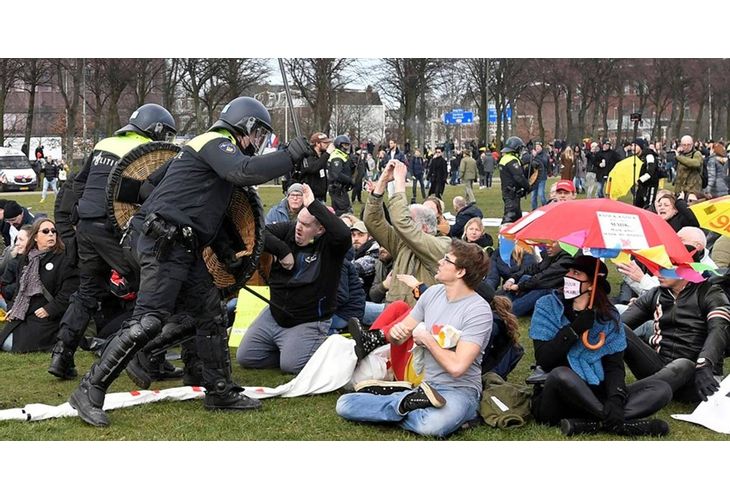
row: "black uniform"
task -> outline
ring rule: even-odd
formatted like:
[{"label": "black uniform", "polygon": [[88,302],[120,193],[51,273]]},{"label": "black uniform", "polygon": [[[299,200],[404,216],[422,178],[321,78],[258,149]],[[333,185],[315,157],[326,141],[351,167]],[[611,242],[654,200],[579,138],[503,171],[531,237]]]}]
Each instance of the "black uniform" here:
[{"label": "black uniform", "polygon": [[332,206],[335,210],[335,214],[339,216],[345,213],[352,213],[352,207],[347,192],[351,189],[353,184],[352,177],[354,166],[350,156],[336,148],[330,156],[328,169],[329,171],[329,192],[331,199]]},{"label": "black uniform", "polygon": [[429,195],[433,194],[440,198],[443,196],[448,174],[448,168],[446,160],[442,156],[438,156],[431,159],[429,167],[429,181],[430,179]]},{"label": "black uniform", "polygon": [[[220,293],[215,287],[202,258],[202,248],[213,242],[223,222],[235,185],[248,186],[262,183],[289,172],[293,167],[289,153],[282,151],[259,157],[244,156],[227,130],[216,130],[196,137],[189,142],[168,166],[164,177],[151,193],[131,222],[131,230],[124,241],[124,246],[130,246],[140,267],[140,285],[133,317],[110,342],[99,361],[94,364],[69,400],[76,409],[86,400],[100,413],[106,390],[140,349],[160,333],[162,324],[172,313],[176,306],[185,308],[195,322],[197,351],[203,365],[202,377],[206,390],[206,401],[234,392],[238,394],[241,389],[232,383],[225,322],[225,311]],[[219,253],[219,258],[224,262],[228,259]]]},{"label": "black uniform", "polygon": [[[68,198],[66,204],[72,204],[74,196],[78,201],[77,209],[76,242],[80,280],[79,288],[71,297],[68,308],[60,322],[59,339],[54,349],[54,356],[66,356],[71,368],[73,356],[83,336],[91,316],[97,309],[102,298],[108,293],[111,270],[115,270],[126,279],[132,288],[136,288],[138,280],[137,268],[131,263],[119,244],[120,234],[114,230],[107,216],[107,206],[106,187],[109,174],[120,158],[139,145],[150,142],[149,138],[134,132],[125,132],[98,142],[83,168],[73,180],[73,193],[60,198]],[[52,361],[51,371],[54,375],[65,378],[59,370]]]},{"label": "black uniform", "polygon": [[325,150],[319,157],[312,157],[307,159],[307,167],[302,167],[301,172],[301,177],[299,181],[293,180],[293,182],[299,182],[309,184],[315,198],[325,204],[328,186],[327,166],[330,156]]},{"label": "black uniform", "polygon": [[530,191],[530,185],[528,180],[521,165],[521,161],[515,153],[507,152],[500,160],[500,174],[502,195],[504,206],[503,224],[513,222],[522,217],[522,213],[520,205],[520,198]]}]

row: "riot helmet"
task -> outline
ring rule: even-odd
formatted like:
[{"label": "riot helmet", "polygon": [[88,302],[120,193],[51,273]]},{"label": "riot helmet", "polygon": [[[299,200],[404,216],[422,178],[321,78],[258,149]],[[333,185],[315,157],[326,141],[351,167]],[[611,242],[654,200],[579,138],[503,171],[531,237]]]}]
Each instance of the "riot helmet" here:
[{"label": "riot helmet", "polygon": [[262,103],[252,97],[241,96],[230,101],[223,109],[218,120],[211,126],[210,130],[223,128],[235,134],[248,137],[249,145],[245,147],[236,140],[241,151],[250,156],[261,154],[269,142],[273,129],[271,125],[271,118],[269,113]]},{"label": "riot helmet", "polygon": [[507,139],[504,146],[501,151],[503,153],[508,153],[510,152],[519,154],[519,153],[525,146],[524,142],[520,138],[516,136],[512,136]]},{"label": "riot helmet", "polygon": [[344,152],[349,153],[350,144],[351,144],[350,138],[346,135],[340,135],[335,138],[334,142],[334,146]]},{"label": "riot helmet", "polygon": [[176,133],[176,126],[174,118],[168,110],[157,104],[149,103],[141,106],[133,112],[127,125],[118,130],[115,134],[118,134],[129,131],[140,133],[155,141],[172,141]]}]

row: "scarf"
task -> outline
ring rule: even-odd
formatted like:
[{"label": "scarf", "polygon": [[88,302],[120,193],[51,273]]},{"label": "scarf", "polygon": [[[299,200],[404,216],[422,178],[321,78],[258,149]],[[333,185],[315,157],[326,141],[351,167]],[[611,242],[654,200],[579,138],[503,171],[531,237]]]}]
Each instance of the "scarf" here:
[{"label": "scarf", "polygon": [[[601,360],[603,356],[626,350],[627,345],[625,333],[623,326],[620,322],[618,328],[611,322],[602,323],[597,319],[589,332],[588,339],[593,345],[598,341],[600,332],[605,332],[605,344],[600,348],[594,351],[585,348],[581,340],[577,342],[569,349],[567,357],[570,367],[585,381],[591,385],[597,385],[605,379]],[[556,291],[537,300],[531,322],[529,334],[532,339],[546,341],[552,340],[560,329],[571,323],[565,315],[563,302],[558,296]]]},{"label": "scarf", "polygon": [[31,297],[43,293],[43,286],[40,277],[39,271],[40,259],[47,252],[42,252],[35,248],[28,253],[28,263],[21,275],[19,282],[19,286],[12,309],[9,312],[7,320],[25,320]]}]

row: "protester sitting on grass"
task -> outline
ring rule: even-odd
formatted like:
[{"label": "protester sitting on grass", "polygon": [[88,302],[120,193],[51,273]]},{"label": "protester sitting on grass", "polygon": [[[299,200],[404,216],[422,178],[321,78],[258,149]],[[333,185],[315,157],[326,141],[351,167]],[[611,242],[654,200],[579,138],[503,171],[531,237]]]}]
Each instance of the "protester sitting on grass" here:
[{"label": "protester sitting on grass", "polygon": [[510,259],[509,264],[503,261],[498,250],[491,255],[489,272],[485,280],[487,284],[498,291],[502,286],[504,281],[508,280],[512,276],[537,263],[535,256],[530,252],[526,251],[521,245],[515,245],[510,255]]},{"label": "protester sitting on grass", "polygon": [[559,426],[566,435],[603,431],[623,435],[665,435],[668,431],[668,424],[660,420],[637,420],[653,414],[671,401],[671,387],[662,380],[640,381],[627,387],[625,383],[624,352],[627,346],[626,335],[617,310],[609,302],[610,285],[607,280],[607,267],[600,261],[598,269],[598,278],[595,282],[596,259],[588,256],[580,256],[567,266],[562,293],[555,291],[537,301],[530,326],[530,336],[534,342],[536,364],[548,373],[544,383],[536,384],[532,404],[532,412],[538,422]]},{"label": "protester sitting on grass", "polygon": [[437,235],[449,235],[450,230],[450,226],[443,214],[444,202],[433,194],[424,200],[423,205],[432,210],[436,214],[437,224]]},{"label": "protester sitting on grass", "polygon": [[645,293],[633,302],[621,316],[625,325],[633,329],[650,321],[649,335],[641,339],[631,331],[627,332],[628,347],[625,356],[627,365],[638,380],[663,380],[671,386],[674,400],[686,402],[705,400],[719,389],[718,377],[722,376],[724,359],[728,343],[728,331],[730,327],[730,302],[720,286],[707,282],[695,283],[679,278],[668,278],[659,276],[659,286]]},{"label": "protester sitting on grass", "polygon": [[655,203],[657,214],[665,220],[675,231],[679,231],[683,227],[690,226],[699,227],[699,223],[695,215],[688,207],[685,201],[681,198],[675,198],[674,195],[667,194],[660,197]]},{"label": "protester sitting on grass", "polygon": [[2,295],[2,309],[7,310],[7,304],[11,302],[15,294],[18,283],[19,262],[25,252],[32,225],[24,225],[20,230],[16,238],[13,246],[7,247],[3,253],[2,274],[0,278],[0,292]]},{"label": "protester sitting on grass", "polygon": [[60,320],[68,305],[69,298],[78,286],[78,275],[75,267],[64,251],[64,245],[58,236],[53,221],[41,218],[35,221],[29,233],[27,248],[19,263],[18,284],[12,304],[7,316],[8,323],[0,335],[0,342],[5,350],[16,352],[49,351],[55,343]]},{"label": "protester sitting on grass", "polygon": [[483,222],[481,217],[474,217],[467,222],[464,227],[462,236],[462,240],[479,245],[491,257],[494,250],[493,245],[494,245],[493,238],[488,234],[484,232]]},{"label": "protester sitting on grass", "polygon": [[524,267],[512,275],[504,284],[498,293],[504,294],[512,300],[514,314],[519,317],[528,316],[532,311],[537,300],[541,297],[562,286],[565,266],[572,261],[572,257],[560,247],[558,241],[547,247],[547,256],[540,262],[528,267]]},{"label": "protester sitting on grass", "polygon": [[[348,420],[368,422],[392,422],[407,430],[423,435],[445,437],[459,429],[462,424],[477,417],[482,389],[481,372],[482,355],[490,340],[492,313],[488,304],[475,291],[486,273],[488,265],[488,257],[478,246],[454,240],[448,252],[440,259],[436,279],[440,284],[428,288],[405,318],[391,328],[389,334],[393,342],[400,344],[411,338],[422,349],[424,380],[416,389],[408,390],[403,387],[391,388],[390,394],[385,394],[376,386],[366,386],[358,392],[343,395],[338,400],[336,410],[339,415]],[[454,348],[443,348],[433,335],[446,329],[453,331]]]}]

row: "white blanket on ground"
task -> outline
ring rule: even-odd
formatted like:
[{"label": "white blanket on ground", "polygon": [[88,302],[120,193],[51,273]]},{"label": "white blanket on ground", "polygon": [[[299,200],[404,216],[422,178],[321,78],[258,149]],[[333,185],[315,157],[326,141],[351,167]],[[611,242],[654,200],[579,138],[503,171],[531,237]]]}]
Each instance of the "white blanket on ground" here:
[{"label": "white blanket on ground", "polygon": [[[346,385],[352,376],[357,360],[354,350],[354,341],[338,335],[331,335],[319,348],[305,366],[298,376],[289,382],[275,388],[261,387],[246,387],[246,395],[253,398],[260,399],[278,396],[291,397],[332,392]],[[106,394],[104,411],[160,401],[183,400],[203,398],[205,394],[204,388],[186,386],[159,390],[144,390]],[[0,421],[7,420],[35,421],[54,418],[77,416],[77,412],[67,402],[57,406],[53,406],[39,403],[29,404],[22,408],[0,410]]]},{"label": "white blanket on ground", "polygon": [[709,429],[719,433],[730,434],[730,375],[721,382],[719,390],[708,398],[708,401],[700,403],[694,411],[690,415],[676,414],[670,415],[675,419],[689,422],[701,425]]}]

